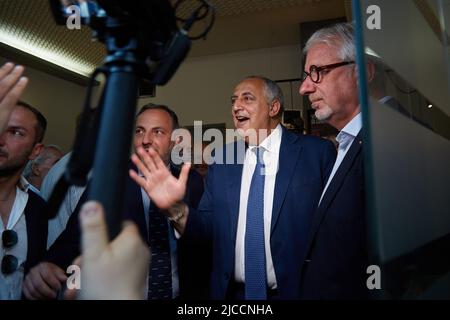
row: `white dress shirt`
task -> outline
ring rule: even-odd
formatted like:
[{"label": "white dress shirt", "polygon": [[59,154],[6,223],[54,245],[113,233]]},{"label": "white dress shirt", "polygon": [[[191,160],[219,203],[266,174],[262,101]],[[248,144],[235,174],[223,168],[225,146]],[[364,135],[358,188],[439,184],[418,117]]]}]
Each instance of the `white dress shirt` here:
[{"label": "white dress shirt", "polygon": [[[59,236],[65,229],[71,215],[74,211],[86,187],[71,185],[68,189],[64,199],[55,217],[49,220],[48,225],[48,230],[47,249],[52,245]],[[47,201],[48,201],[56,184],[64,173],[69,162],[72,152],[69,152],[60,159],[50,170],[44,179],[41,188],[41,196]]]},{"label": "white dress shirt", "polygon": [[[270,289],[276,289],[277,285],[275,273],[271,254],[270,239],[271,222],[274,194],[276,175],[278,170],[279,158],[279,153],[282,135],[282,130],[279,124],[266,139],[262,141],[259,146],[265,150],[263,154],[263,161],[265,165],[264,205],[264,233],[265,243],[266,265],[267,282]],[[256,146],[250,146],[246,152],[243,168],[241,184],[239,213],[235,251],[235,281],[241,283],[245,283],[245,237],[248,199],[252,177],[256,166],[256,155],[253,150]]]},{"label": "white dress shirt", "polygon": [[22,176],[21,179],[16,188],[16,194],[8,221],[5,228],[2,218],[0,221],[0,234],[5,230],[13,230],[17,233],[18,239],[18,243],[10,248],[3,248],[3,241],[0,241],[0,262],[5,255],[9,254],[14,256],[18,259],[19,267],[16,271],[8,275],[4,275],[0,270],[0,300],[21,300],[22,284],[24,273],[24,263],[26,262],[28,245],[26,222],[24,211],[29,197],[27,192],[29,184]]},{"label": "white dress shirt", "polygon": [[362,116],[359,112],[339,133],[336,138],[339,144],[337,157],[331,173],[326,185],[320,198],[319,205],[330,183],[333,178],[346,155],[352,144],[354,140],[360,131],[362,127]]}]

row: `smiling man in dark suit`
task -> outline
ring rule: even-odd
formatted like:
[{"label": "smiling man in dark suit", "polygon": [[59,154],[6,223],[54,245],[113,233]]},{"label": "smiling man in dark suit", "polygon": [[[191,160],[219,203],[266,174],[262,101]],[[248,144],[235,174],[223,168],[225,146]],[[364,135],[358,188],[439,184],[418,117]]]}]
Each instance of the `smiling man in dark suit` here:
[{"label": "smiling man in dark suit", "polygon": [[[339,143],[338,155],[323,193],[309,232],[306,258],[302,266],[302,297],[308,299],[363,299],[367,297],[368,291],[366,285],[368,261],[366,239],[366,216],[362,143],[362,123],[357,86],[357,71],[355,63],[355,48],[352,24],[344,23],[320,30],[311,36],[305,47],[306,61],[300,93],[309,96],[317,118],[327,122],[340,131],[336,139]],[[373,80],[373,66],[368,64],[368,79]]]},{"label": "smiling man in dark suit", "polygon": [[173,224],[186,242],[204,242],[213,244],[213,264],[211,278],[211,298],[216,299],[248,299],[252,300],[279,299],[298,299],[300,295],[300,268],[305,249],[309,225],[335,158],[335,150],[330,142],[314,137],[290,133],[280,124],[284,99],[281,89],[274,81],[260,76],[252,76],[244,79],[236,86],[231,98],[231,112],[235,126],[243,138],[216,151],[213,164],[209,166],[203,197],[197,210],[183,202],[188,166],[184,167],[178,180],[173,177],[155,152],[140,152],[132,158],[146,179],[133,172],[132,177],[146,190],[152,200],[161,208],[169,209],[165,213],[178,219]]}]

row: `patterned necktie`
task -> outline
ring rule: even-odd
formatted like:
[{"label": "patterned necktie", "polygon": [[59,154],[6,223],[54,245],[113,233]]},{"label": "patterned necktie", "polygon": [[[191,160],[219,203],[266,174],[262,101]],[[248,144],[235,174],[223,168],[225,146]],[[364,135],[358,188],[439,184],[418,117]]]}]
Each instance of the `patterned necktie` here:
[{"label": "patterned necktie", "polygon": [[153,300],[172,299],[171,255],[170,250],[167,218],[160,211],[156,209],[150,204],[149,217],[149,241],[151,252],[150,269],[148,282],[148,299]]},{"label": "patterned necktie", "polygon": [[352,140],[353,136],[343,131],[342,131],[337,135],[336,139],[339,145],[338,144],[338,149],[343,151],[347,148],[349,144]]},{"label": "patterned necktie", "polygon": [[264,232],[264,199],[265,167],[263,161],[263,149],[260,147],[255,148],[257,161],[251,183],[248,200],[245,239],[245,300],[265,300],[267,296],[266,259],[265,255]]}]

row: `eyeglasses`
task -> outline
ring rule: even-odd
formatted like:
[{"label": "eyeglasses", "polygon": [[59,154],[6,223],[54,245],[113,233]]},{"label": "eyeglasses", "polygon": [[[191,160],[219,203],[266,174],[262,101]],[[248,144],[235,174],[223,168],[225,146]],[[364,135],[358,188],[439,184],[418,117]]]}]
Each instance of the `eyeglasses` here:
[{"label": "eyeglasses", "polygon": [[[3,258],[1,264],[1,270],[3,274],[10,274],[14,272],[18,269],[19,265],[17,257],[14,256],[9,254],[5,254]],[[12,248],[14,246],[18,243],[18,238],[17,233],[13,230],[5,230],[2,234],[2,239],[3,247],[6,249]]]},{"label": "eyeglasses", "polygon": [[305,71],[303,71],[301,82],[304,82],[308,76],[309,76],[311,80],[315,83],[319,83],[321,79],[321,75],[324,71],[328,70],[329,71],[339,67],[355,63],[354,61],[344,61],[346,62],[342,62],[321,66],[319,67],[314,65],[310,65],[309,72]]}]

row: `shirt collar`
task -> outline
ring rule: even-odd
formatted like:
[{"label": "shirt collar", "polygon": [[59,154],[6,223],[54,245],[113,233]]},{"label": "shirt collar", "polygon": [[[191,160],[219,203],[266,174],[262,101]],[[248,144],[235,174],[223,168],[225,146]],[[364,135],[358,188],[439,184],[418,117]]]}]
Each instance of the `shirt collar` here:
[{"label": "shirt collar", "polygon": [[17,184],[17,187],[21,190],[25,192],[28,192],[29,186],[30,188],[30,183],[22,176],[21,175],[20,179]]},{"label": "shirt collar", "polygon": [[[264,148],[264,150],[269,152],[270,153],[277,153],[277,149],[278,150],[281,143],[282,131],[281,126],[279,123],[276,128],[271,132],[269,136],[262,141],[259,146]],[[252,146],[254,147],[250,147],[250,149],[252,149],[257,146]]]},{"label": "shirt collar", "polygon": [[359,113],[340,131],[355,137],[356,137],[360,131],[362,127],[362,117],[361,113]]}]

